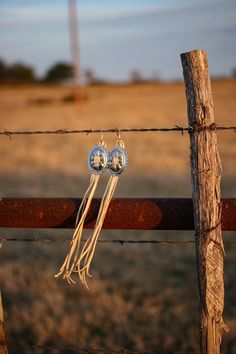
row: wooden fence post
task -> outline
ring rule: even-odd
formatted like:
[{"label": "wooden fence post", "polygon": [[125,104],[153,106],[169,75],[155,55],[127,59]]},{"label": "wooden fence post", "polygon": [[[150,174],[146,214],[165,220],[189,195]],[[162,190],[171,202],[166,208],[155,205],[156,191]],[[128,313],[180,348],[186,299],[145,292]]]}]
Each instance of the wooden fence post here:
[{"label": "wooden fence post", "polygon": [[221,192],[220,187],[221,175],[221,166],[217,143],[217,134],[213,110],[213,100],[208,65],[207,53],[202,50],[193,50],[193,51],[181,54],[186,93],[188,116],[188,122],[193,131],[190,133],[191,167],[192,187],[195,231],[198,280],[200,299],[200,352],[203,354],[219,354],[222,334],[227,328],[223,321],[222,315],[224,306],[224,280],[223,276],[224,254],[224,249],[221,230]]},{"label": "wooden fence post", "polygon": [[2,304],[1,291],[0,293],[0,354],[8,354],[7,344],[7,340],[5,327],[4,320],[3,308]]}]

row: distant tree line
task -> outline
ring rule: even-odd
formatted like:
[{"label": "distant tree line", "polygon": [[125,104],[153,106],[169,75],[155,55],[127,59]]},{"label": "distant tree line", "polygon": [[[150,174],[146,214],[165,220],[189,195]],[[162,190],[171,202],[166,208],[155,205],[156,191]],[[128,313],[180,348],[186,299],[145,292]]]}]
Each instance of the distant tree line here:
[{"label": "distant tree line", "polygon": [[36,79],[34,71],[31,67],[24,64],[20,62],[17,62],[11,65],[6,64],[1,58],[0,61],[0,82],[1,84],[6,83],[32,83],[36,82]]},{"label": "distant tree line", "polygon": [[[73,77],[73,68],[71,64],[64,62],[58,62],[54,64],[46,71],[45,75],[41,78],[37,77],[36,73],[32,67],[26,64],[21,62],[17,62],[10,65],[6,63],[0,58],[0,84],[21,84],[44,83],[48,84],[53,83],[69,82]],[[104,79],[97,76],[93,69],[86,69],[83,74],[84,81],[89,85],[98,85],[111,84],[112,82],[107,81]],[[144,78],[139,70],[133,70],[130,74],[129,82],[136,84],[148,82],[157,82],[161,80],[158,75],[154,73],[151,78]]]},{"label": "distant tree line", "polygon": [[[37,77],[33,68],[25,63],[19,62],[14,63],[10,65],[6,63],[0,57],[0,84],[21,84],[44,83],[48,84],[53,83],[63,83],[70,82],[73,77],[73,69],[72,65],[66,62],[60,61],[54,64],[46,71],[45,75],[41,78]],[[157,73],[153,73],[150,78],[144,77],[139,70],[132,70],[130,73],[129,82],[133,84],[139,84],[151,82],[160,82],[161,80]],[[83,72],[85,82],[89,85],[95,85],[112,84],[112,82],[107,81],[102,78],[99,78],[96,74],[92,69],[88,69]],[[232,77],[236,77],[236,67],[232,71]]]},{"label": "distant tree line", "polygon": [[50,67],[47,71],[45,75],[41,81],[45,83],[55,83],[69,80],[70,79],[73,77],[73,69],[72,65],[64,62],[58,62]]},{"label": "distant tree line", "polygon": [[45,74],[42,78],[38,78],[33,68],[26,64],[21,62],[17,62],[12,64],[7,64],[0,58],[0,84],[20,84],[25,83],[23,84],[42,83],[56,83],[65,81],[71,79],[73,75],[73,69],[71,65],[67,63],[63,62],[59,62],[53,65],[47,70]]}]

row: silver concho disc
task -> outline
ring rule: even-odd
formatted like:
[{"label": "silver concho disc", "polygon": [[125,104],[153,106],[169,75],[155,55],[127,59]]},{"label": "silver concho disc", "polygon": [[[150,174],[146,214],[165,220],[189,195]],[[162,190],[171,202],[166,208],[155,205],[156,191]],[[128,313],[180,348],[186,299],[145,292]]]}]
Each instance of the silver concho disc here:
[{"label": "silver concho disc", "polygon": [[108,154],[106,148],[102,145],[96,145],[91,151],[89,154],[88,159],[88,166],[91,172],[94,174],[98,175],[103,173],[106,171],[108,160]]},{"label": "silver concho disc", "polygon": [[112,148],[109,153],[108,168],[109,175],[110,174],[114,176],[121,175],[127,166],[128,162],[128,155],[126,149],[125,149],[121,147],[117,146],[113,148]]}]

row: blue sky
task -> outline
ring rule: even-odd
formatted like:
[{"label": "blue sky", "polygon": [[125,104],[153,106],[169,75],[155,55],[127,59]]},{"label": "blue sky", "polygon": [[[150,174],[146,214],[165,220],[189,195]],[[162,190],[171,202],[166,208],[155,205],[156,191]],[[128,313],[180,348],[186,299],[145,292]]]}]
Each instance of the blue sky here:
[{"label": "blue sky", "polygon": [[[79,19],[80,56],[82,69],[92,68],[99,76],[114,80],[126,80],[131,69],[138,69],[147,77],[157,72],[163,80],[182,77],[179,53],[193,49],[200,48],[208,50],[211,73],[215,75],[229,75],[233,67],[236,67],[236,0],[108,0],[77,0],[77,4]],[[40,76],[52,64],[58,60],[70,60],[70,51],[67,4],[67,0],[0,0],[0,56],[10,62],[21,60],[32,65]]]}]

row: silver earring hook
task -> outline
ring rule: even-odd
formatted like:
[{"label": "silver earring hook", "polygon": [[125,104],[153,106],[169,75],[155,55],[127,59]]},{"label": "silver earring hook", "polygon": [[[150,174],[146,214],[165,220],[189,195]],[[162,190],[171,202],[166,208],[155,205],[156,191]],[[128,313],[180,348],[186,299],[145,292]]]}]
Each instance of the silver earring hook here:
[{"label": "silver earring hook", "polygon": [[104,134],[102,130],[101,131],[100,144],[104,144],[104,139],[103,141],[104,137]]},{"label": "silver earring hook", "polygon": [[125,145],[122,139],[121,138],[121,134],[119,129],[116,130],[116,131],[118,139],[117,140],[116,145],[121,147],[124,148],[125,146]]},{"label": "silver earring hook", "polygon": [[117,134],[118,140],[121,140],[121,134],[119,129],[117,129]]}]

